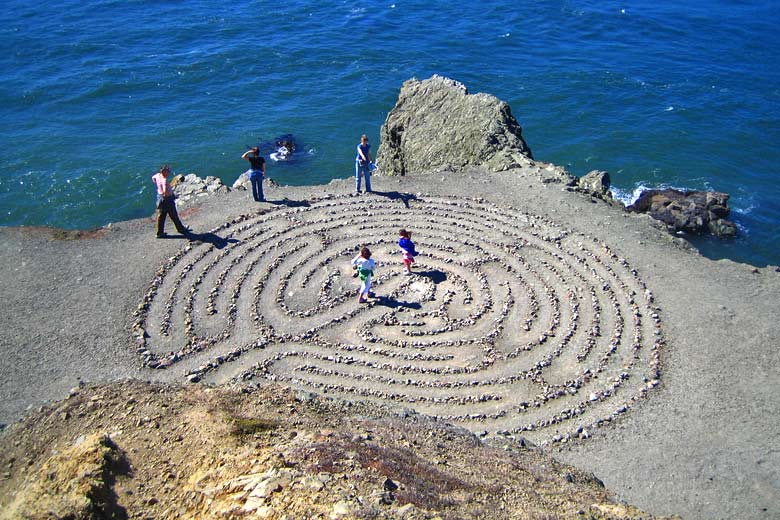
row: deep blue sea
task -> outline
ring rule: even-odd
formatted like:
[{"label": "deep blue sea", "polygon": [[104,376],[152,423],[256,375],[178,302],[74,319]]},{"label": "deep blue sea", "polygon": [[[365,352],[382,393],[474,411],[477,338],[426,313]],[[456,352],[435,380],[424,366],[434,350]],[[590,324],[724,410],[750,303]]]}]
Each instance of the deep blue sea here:
[{"label": "deep blue sea", "polygon": [[487,92],[509,102],[536,159],[561,164],[579,176],[593,169],[608,170],[620,195],[628,200],[639,187],[670,187],[726,191],[742,236],[732,241],[701,239],[695,243],[708,257],[727,257],[757,265],[780,264],[780,184],[780,1],[528,1],[501,0],[448,2],[395,0],[373,2],[323,0],[316,2],[66,0],[50,5],[25,0],[3,0],[0,15],[0,225],[48,225],[69,228],[88,228],[152,214],[154,199],[150,176],[166,161],[175,172],[214,175],[231,184],[248,165],[239,158],[246,147],[292,132],[300,145],[296,159],[288,164],[270,163],[267,174],[282,184],[315,184],[352,175],[355,144],[364,132],[377,147],[380,127],[404,80],[441,74],[464,82],[472,92]]}]

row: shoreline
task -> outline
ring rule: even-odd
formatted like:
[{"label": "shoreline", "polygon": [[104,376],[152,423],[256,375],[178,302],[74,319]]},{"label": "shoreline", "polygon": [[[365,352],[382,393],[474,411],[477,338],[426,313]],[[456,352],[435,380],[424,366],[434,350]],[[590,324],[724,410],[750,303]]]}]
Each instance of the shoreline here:
[{"label": "shoreline", "polygon": [[[738,213],[741,217],[734,220],[738,230],[737,237],[721,238],[708,233],[692,234],[681,232],[672,235],[684,242],[701,256],[712,261],[726,260],[760,269],[780,269],[780,264],[757,260],[754,264],[737,252],[740,248],[739,244],[750,231],[741,221],[745,215],[733,209],[731,214]],[[0,229],[15,230],[49,230],[59,238],[66,239],[102,232],[119,223],[145,219],[150,217],[142,215],[127,220],[113,221],[86,227],[64,227],[35,224],[0,226]],[[613,200],[627,208],[638,197],[637,190],[665,189],[668,185],[662,183],[655,188],[648,187],[643,184],[632,192],[611,186],[609,190]],[[223,184],[222,178],[210,176],[201,177],[196,173],[178,174],[179,175],[197,179],[200,185],[195,186],[195,190],[205,189],[209,182],[205,179],[215,179],[220,185],[234,189],[237,184],[241,184],[245,174],[240,174],[233,183]],[[296,189],[315,189],[323,184],[305,183],[303,184],[275,184],[275,186]],[[179,207],[189,207],[194,201],[190,196],[184,205],[179,201]],[[681,191],[697,191],[684,188],[669,187]],[[337,182],[344,178],[334,178],[330,182]],[[550,164],[539,160],[539,164]],[[153,209],[151,216],[155,215]]]},{"label": "shoreline", "polygon": [[[459,196],[481,197],[500,208],[516,207],[587,236],[597,236],[638,269],[652,290],[662,315],[666,346],[662,352],[661,384],[627,413],[589,434],[590,438],[551,448],[556,457],[597,475],[622,498],[653,514],[680,514],[685,518],[712,518],[720,515],[759,518],[768,511],[780,511],[777,497],[760,492],[765,484],[778,483],[771,470],[778,456],[771,452],[779,433],[772,419],[779,412],[777,401],[769,392],[772,367],[779,365],[773,345],[780,343],[780,333],[775,323],[780,291],[780,278],[771,268],[760,269],[726,260],[712,261],[694,253],[683,241],[655,228],[648,217],[629,214],[538,180],[538,171],[526,170],[492,173],[476,168],[461,173],[443,172],[399,178],[376,176],[375,190],[412,197]],[[132,338],[133,314],[157,268],[186,244],[181,240],[154,241],[152,217],[112,224],[101,239],[52,240],[46,232],[1,228],[3,277],[11,309],[2,319],[6,333],[0,346],[5,360],[2,369],[3,422],[16,420],[27,407],[65,397],[80,381],[101,382],[127,378],[186,383],[187,372],[203,361],[194,360],[163,370],[143,369]],[[253,214],[249,193],[236,190],[200,198],[203,202],[184,208],[182,220],[196,232],[213,231],[243,214]],[[294,208],[314,198],[343,197],[351,191],[350,178],[315,187],[269,187],[267,197],[280,203],[263,205],[262,209]],[[731,485],[734,476],[746,484],[739,489]]]}]

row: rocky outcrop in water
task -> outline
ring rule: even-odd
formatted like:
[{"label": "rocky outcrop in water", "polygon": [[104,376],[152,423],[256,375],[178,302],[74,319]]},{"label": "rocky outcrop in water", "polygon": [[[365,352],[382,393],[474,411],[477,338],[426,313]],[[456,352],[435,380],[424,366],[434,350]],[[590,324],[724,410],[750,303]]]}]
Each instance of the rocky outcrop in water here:
[{"label": "rocky outcrop in water", "polygon": [[682,191],[671,189],[662,190],[647,190],[642,193],[636,202],[628,207],[628,211],[647,213],[652,217],[665,223],[671,232],[681,231],[689,233],[700,234],[708,231],[719,237],[732,237],[736,235],[737,229],[734,223],[726,219],[730,212],[727,203],[730,195],[720,192]]},{"label": "rocky outcrop in water", "polygon": [[435,75],[426,80],[410,79],[403,84],[396,105],[388,115],[380,132],[380,144],[377,154],[377,165],[381,174],[392,175],[458,169],[470,166],[483,166],[495,171],[502,171],[528,164],[532,158],[531,151],[523,139],[521,129],[508,104],[489,94],[469,94],[465,85],[447,78]]}]

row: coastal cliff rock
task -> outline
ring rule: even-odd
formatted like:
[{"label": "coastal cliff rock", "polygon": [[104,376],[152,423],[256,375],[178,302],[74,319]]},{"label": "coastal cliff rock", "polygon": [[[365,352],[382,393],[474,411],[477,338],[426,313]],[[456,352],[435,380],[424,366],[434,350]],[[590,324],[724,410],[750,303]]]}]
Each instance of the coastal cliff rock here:
[{"label": "coastal cliff rock", "polygon": [[594,170],[584,176],[578,179],[578,191],[585,193],[594,197],[606,200],[611,200],[612,198],[609,190],[610,188],[610,177],[608,173],[604,171]]},{"label": "coastal cliff rock", "polygon": [[645,190],[633,205],[627,206],[629,211],[648,214],[655,219],[663,222],[671,232],[681,231],[689,233],[700,234],[708,231],[719,237],[732,237],[736,235],[737,229],[734,223],[726,219],[730,212],[727,204],[729,197],[727,193],[695,191],[682,191],[671,189],[662,190]]},{"label": "coastal cliff rock", "polygon": [[531,151],[523,139],[521,129],[508,104],[491,95],[483,93],[469,94],[465,85],[447,78],[435,75],[426,80],[411,79],[404,83],[395,106],[388,115],[380,131],[380,143],[376,159],[380,174],[393,175],[441,170],[461,169],[468,166],[483,166],[495,171],[502,171],[528,164],[532,159]]},{"label": "coastal cliff rock", "polygon": [[[244,191],[251,190],[251,184],[249,179],[248,172],[243,172],[234,182],[231,189]],[[277,187],[280,185],[271,178],[265,177],[263,182],[265,187]]]},{"label": "coastal cliff rock", "polygon": [[51,456],[27,479],[20,492],[15,493],[14,499],[3,508],[0,519],[23,518],[70,518],[88,520],[110,518],[127,518],[126,511],[116,503],[116,496],[112,488],[116,475],[127,473],[128,467],[123,453],[107,435],[92,434],[87,437],[80,435],[71,446]]},{"label": "coastal cliff rock", "polygon": [[185,205],[201,197],[214,193],[225,193],[230,191],[230,188],[222,183],[220,178],[213,176],[209,176],[202,178],[193,173],[185,175],[177,175],[171,182],[179,205]]},{"label": "coastal cliff rock", "polygon": [[[539,450],[516,445],[505,450],[487,446],[465,430],[417,416],[404,417],[381,407],[346,404],[271,386],[245,393],[225,388],[179,387],[132,382],[75,389],[70,398],[38,412],[0,436],[0,520],[22,518],[68,518],[89,520],[107,518],[197,518],[202,519],[287,518],[345,519],[518,518],[653,519],[641,510],[613,502],[603,484],[592,475],[558,463]],[[99,432],[111,428],[111,437]]]}]

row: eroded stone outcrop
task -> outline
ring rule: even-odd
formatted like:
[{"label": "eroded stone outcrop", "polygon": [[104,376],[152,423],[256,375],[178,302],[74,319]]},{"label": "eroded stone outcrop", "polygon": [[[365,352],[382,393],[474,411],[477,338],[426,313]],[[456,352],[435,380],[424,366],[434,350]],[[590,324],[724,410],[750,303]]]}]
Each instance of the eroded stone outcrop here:
[{"label": "eroded stone outcrop", "polygon": [[578,191],[585,193],[594,197],[606,200],[611,200],[612,198],[610,191],[610,177],[608,173],[604,171],[594,170],[584,176],[578,179]]},{"label": "eroded stone outcrop", "polygon": [[381,173],[388,175],[405,175],[410,172],[418,173],[441,170],[461,169],[470,166],[483,166],[496,172],[527,165],[532,159],[532,153],[523,139],[521,129],[508,104],[489,94],[469,94],[465,85],[447,78],[435,75],[426,80],[410,79],[403,84],[396,105],[388,115],[380,133],[380,144],[377,154],[377,164]]},{"label": "eroded stone outcrop", "polygon": [[[224,388],[176,387],[131,381],[75,389],[69,398],[31,415],[0,437],[0,519],[51,519],[196,518],[206,520],[250,518],[311,518],[334,519],[373,518],[419,520],[435,518],[574,518],[634,520],[656,518],[637,509],[613,502],[609,492],[595,476],[558,463],[541,451],[516,442],[502,450],[485,444],[464,430],[416,415],[406,417],[385,407],[366,404],[348,404],[269,385],[246,391]],[[113,440],[101,432],[110,424],[115,432]]]},{"label": "eroded stone outcrop", "polygon": [[662,190],[647,190],[642,193],[636,202],[628,207],[628,211],[645,213],[662,222],[673,232],[681,231],[689,233],[700,234],[708,231],[719,237],[732,237],[736,235],[736,224],[726,219],[730,212],[727,202],[729,198],[729,194],[718,192],[690,191],[682,191],[671,189]]},{"label": "eroded stone outcrop", "polygon": [[214,176],[200,177],[193,173],[185,175],[177,175],[171,182],[178,200],[177,205],[185,205],[189,202],[193,202],[199,198],[214,193],[227,193],[231,189],[223,183],[220,178]]},{"label": "eroded stone outcrop", "polygon": [[129,468],[124,454],[108,435],[93,433],[88,436],[81,435],[73,445],[45,460],[39,469],[27,478],[23,485],[16,487],[14,498],[2,508],[0,519],[23,518],[69,518],[87,520],[110,518],[120,519],[128,517],[125,509],[117,503],[113,485],[117,475],[126,474]]}]

